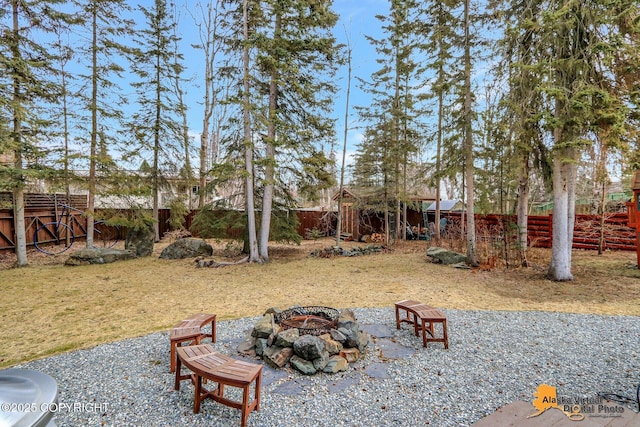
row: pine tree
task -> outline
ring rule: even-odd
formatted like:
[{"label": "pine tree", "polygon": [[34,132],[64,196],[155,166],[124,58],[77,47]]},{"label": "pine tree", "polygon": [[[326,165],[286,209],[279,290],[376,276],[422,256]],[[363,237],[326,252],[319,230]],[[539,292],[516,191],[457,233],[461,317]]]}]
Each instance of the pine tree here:
[{"label": "pine tree", "polygon": [[44,138],[48,124],[46,120],[47,114],[44,108],[53,104],[60,88],[50,77],[55,74],[54,55],[49,47],[36,41],[39,34],[52,36],[56,29],[71,22],[71,17],[56,10],[62,2],[53,0],[33,3],[13,0],[3,3],[8,7],[0,12],[1,23],[0,50],[0,154],[13,160],[8,164],[0,164],[0,187],[11,189],[13,193],[14,224],[16,236],[15,249],[18,267],[27,266],[26,235],[24,213],[24,187],[29,178],[39,177],[40,163],[46,152],[39,146],[38,141]]},{"label": "pine tree", "polygon": [[177,41],[175,34],[175,22],[165,0],[156,0],[151,8],[140,7],[148,26],[138,31],[138,47],[134,52],[131,68],[140,80],[132,83],[138,95],[139,108],[132,117],[134,133],[139,147],[137,151],[141,153],[150,153],[152,157],[151,182],[155,239],[160,240],[158,224],[159,193],[166,178],[163,174],[167,171],[174,173],[180,169],[180,162],[176,161],[182,159],[182,145],[176,143],[181,137],[181,126],[178,120],[180,112],[173,88],[181,59],[180,55],[176,56],[174,46]]},{"label": "pine tree", "polygon": [[571,253],[573,237],[577,173],[577,165],[585,147],[592,143],[594,135],[605,135],[612,141],[629,133],[624,91],[618,83],[616,55],[619,50],[629,53],[638,51],[637,38],[624,36],[619,16],[621,10],[637,14],[637,4],[630,2],[615,4],[600,0],[592,0],[588,2],[575,2],[563,0],[553,0],[545,4],[544,11],[535,18],[536,30],[540,36],[536,49],[539,59],[536,68],[545,84],[539,88],[545,99],[545,104],[542,112],[546,130],[553,136],[553,228],[552,257],[547,276],[556,281],[572,280],[571,265]]},{"label": "pine tree", "polygon": [[[296,234],[272,225],[271,221],[290,216],[284,210],[296,206],[295,192],[309,196],[333,185],[334,177],[327,173],[330,163],[322,146],[333,142],[334,122],[329,116],[335,86],[332,79],[338,57],[331,29],[338,17],[330,10],[331,1],[308,1],[298,0],[284,2],[266,1],[247,1],[240,10],[233,2],[225,2],[224,19],[220,22],[226,48],[224,53],[229,62],[218,69],[218,74],[230,91],[225,103],[237,106],[242,120],[234,120],[231,115],[226,127],[224,163],[216,164],[211,172],[212,181],[222,184],[220,180],[227,179],[230,184],[238,175],[231,174],[239,165],[238,160],[242,158],[247,227],[245,251],[249,253],[249,262],[268,262],[268,240],[273,239],[299,239]],[[256,227],[255,255],[252,229],[256,206],[260,206],[260,231]],[[295,227],[295,223],[287,222],[288,227]]]},{"label": "pine tree", "polygon": [[436,241],[441,238],[440,217],[441,184],[443,177],[457,172],[457,165],[455,171],[446,169],[442,158],[456,158],[460,156],[453,153],[459,149],[446,144],[446,129],[450,127],[451,108],[450,101],[452,90],[456,83],[454,79],[455,63],[456,59],[454,47],[460,44],[460,37],[454,30],[459,27],[459,18],[455,12],[457,2],[453,0],[426,2],[423,6],[425,17],[421,31],[425,34],[425,41],[420,48],[428,58],[423,72],[431,82],[428,86],[436,104],[434,108],[436,112],[435,136],[436,146],[434,163],[435,169],[432,174],[433,185],[436,189],[435,214],[434,228]]},{"label": "pine tree", "polygon": [[88,189],[87,226],[86,247],[93,247],[93,228],[98,179],[102,179],[101,184],[105,184],[104,163],[111,157],[102,155],[108,149],[115,149],[117,141],[113,130],[121,129],[123,114],[121,107],[129,102],[122,95],[117,79],[121,77],[125,71],[121,64],[130,50],[124,43],[125,37],[130,36],[134,23],[129,20],[123,19],[123,15],[130,10],[125,0],[90,0],[85,3],[76,3],[80,8],[88,43],[79,47],[79,57],[86,69],[86,73],[79,76],[81,83],[87,87],[87,95],[83,90],[80,95],[83,103],[83,109],[88,115],[80,119],[78,139],[88,145],[89,157],[89,170],[87,182]]},{"label": "pine tree", "polygon": [[[373,132],[371,134],[390,138],[387,142],[377,137],[369,139],[369,143],[385,144],[387,156],[380,160],[386,164],[380,166],[384,176],[383,181],[388,187],[383,191],[389,203],[383,203],[385,218],[395,217],[394,234],[400,239],[406,226],[407,180],[407,172],[410,168],[410,156],[418,151],[417,135],[420,126],[415,97],[413,93],[416,88],[414,83],[419,69],[416,56],[421,42],[419,9],[413,0],[395,0],[390,3],[389,16],[379,15],[385,37],[379,40],[372,37],[366,37],[374,45],[379,56],[380,69],[373,73],[369,82],[360,79],[363,89],[373,97],[371,105],[359,109],[361,119],[372,128],[385,128],[387,132],[381,133]],[[389,234],[391,224],[386,222],[385,228]],[[356,170],[365,166],[359,166],[356,157]],[[390,208],[394,215],[389,215]]]},{"label": "pine tree", "polygon": [[316,1],[300,0],[284,2],[271,0],[263,2],[263,9],[266,16],[272,15],[271,22],[265,22],[265,33],[258,38],[256,62],[261,73],[268,82],[264,84],[267,100],[266,113],[263,119],[266,124],[266,135],[263,139],[264,154],[259,166],[263,174],[261,220],[259,236],[259,251],[262,261],[269,261],[268,244],[271,228],[271,220],[278,182],[283,183],[283,176],[295,169],[283,169],[284,165],[293,162],[303,166],[296,172],[299,190],[308,192],[312,187],[308,181],[312,180],[316,191],[329,186],[333,181],[323,172],[328,166],[328,159],[316,145],[320,142],[332,140],[334,134],[333,121],[327,118],[331,104],[331,95],[336,91],[331,79],[335,72],[335,64],[338,59],[335,37],[330,33],[337,20],[337,15],[330,10],[331,1]]}]

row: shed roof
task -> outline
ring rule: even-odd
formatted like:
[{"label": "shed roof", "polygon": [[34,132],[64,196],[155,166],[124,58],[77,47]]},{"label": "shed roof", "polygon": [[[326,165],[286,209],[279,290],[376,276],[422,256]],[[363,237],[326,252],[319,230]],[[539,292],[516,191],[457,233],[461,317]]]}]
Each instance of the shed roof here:
[{"label": "shed roof", "polygon": [[632,190],[640,190],[640,171],[636,171],[633,178],[632,184],[631,186]]},{"label": "shed roof", "polygon": [[[440,200],[440,211],[461,211],[463,208],[463,203],[459,200]],[[434,201],[427,207],[426,211],[436,211],[436,202]]]}]

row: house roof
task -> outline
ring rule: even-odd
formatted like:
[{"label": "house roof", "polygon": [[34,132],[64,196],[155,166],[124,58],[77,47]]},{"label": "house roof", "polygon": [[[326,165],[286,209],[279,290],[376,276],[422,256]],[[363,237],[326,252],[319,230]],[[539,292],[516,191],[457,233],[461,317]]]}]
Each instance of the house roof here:
[{"label": "house roof", "polygon": [[[463,208],[461,200],[440,200],[440,211],[459,211]],[[427,207],[426,211],[436,211],[436,202],[434,201]]]},{"label": "house roof", "polygon": [[[349,189],[345,187],[343,187],[342,192],[342,199],[346,198],[357,199],[358,197],[354,192]],[[340,191],[336,191],[336,192],[332,197],[332,201],[337,201],[340,197]]]}]

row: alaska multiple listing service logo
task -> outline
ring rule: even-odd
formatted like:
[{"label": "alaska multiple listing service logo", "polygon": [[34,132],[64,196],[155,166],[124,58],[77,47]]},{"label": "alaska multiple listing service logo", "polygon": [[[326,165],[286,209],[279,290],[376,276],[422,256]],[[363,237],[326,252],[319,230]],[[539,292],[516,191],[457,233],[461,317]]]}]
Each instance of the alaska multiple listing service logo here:
[{"label": "alaska multiple listing service logo", "polygon": [[599,396],[591,397],[573,397],[557,396],[556,387],[545,384],[540,384],[534,395],[535,398],[532,403],[538,411],[526,418],[532,418],[540,415],[549,409],[556,409],[561,411],[570,419],[574,421],[581,421],[585,419],[585,416],[605,418],[621,417],[625,409],[618,405],[608,402],[603,398]]}]

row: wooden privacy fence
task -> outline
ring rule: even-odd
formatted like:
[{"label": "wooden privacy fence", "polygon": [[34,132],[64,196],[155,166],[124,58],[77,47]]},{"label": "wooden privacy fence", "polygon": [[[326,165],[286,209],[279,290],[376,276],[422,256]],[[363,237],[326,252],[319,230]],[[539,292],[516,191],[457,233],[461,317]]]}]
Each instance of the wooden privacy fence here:
[{"label": "wooden privacy fence", "polygon": [[[27,193],[24,197],[25,215],[25,226],[27,245],[32,247],[35,231],[42,226],[57,221],[59,218],[64,206],[70,206],[68,224],[77,238],[86,238],[86,219],[83,215],[83,211],[87,209],[87,197],[82,195],[72,195],[68,198],[64,195],[59,194],[55,195]],[[13,205],[12,193],[0,193],[0,251],[15,250],[15,234],[13,210],[4,207]]]},{"label": "wooden privacy fence", "polygon": [[[44,224],[53,222],[57,219],[61,209],[58,203],[67,204],[76,209],[71,211],[73,228],[76,239],[86,238],[86,220],[81,211],[86,210],[87,200],[85,195],[74,195],[68,200],[62,195],[25,194],[25,221],[27,245],[32,246],[34,231]],[[604,231],[604,249],[636,251],[634,229],[627,226],[628,215],[624,213],[605,214]],[[492,215],[475,215],[478,239],[501,240],[506,232],[513,236],[517,235],[515,215]],[[582,249],[597,249],[600,236],[600,215],[576,215],[574,233],[573,248]],[[326,211],[296,211],[299,221],[298,234],[303,237],[315,228],[328,235],[335,230],[335,215],[331,215]],[[0,252],[15,250],[15,234],[12,210],[5,207],[12,205],[11,193],[0,193]],[[552,216],[537,216],[529,215],[528,220],[528,233],[529,245],[537,247],[551,247],[552,237]],[[167,209],[160,209],[159,214],[160,237],[170,230],[168,220],[171,212]],[[448,213],[443,215],[449,222],[449,230],[456,229],[450,225],[460,224],[461,213]],[[195,210],[187,216],[186,227],[190,227]],[[234,238],[240,237],[236,233],[227,237]]]},{"label": "wooden privacy fence", "polygon": [[[86,219],[82,213],[87,207],[87,197],[83,195],[73,195],[68,201],[63,195],[25,194],[25,223],[27,246],[33,247],[34,232],[43,225],[54,222],[58,219],[62,209],[61,205],[68,205],[77,210],[70,210],[71,217],[69,223],[77,240],[84,240],[86,236]],[[12,203],[11,193],[0,193],[0,252],[13,252],[15,248],[15,235],[13,210],[8,208]],[[299,221],[298,232],[303,237],[313,228],[323,229],[330,225],[325,224],[328,220],[327,211],[296,211]],[[170,215],[170,209],[159,209],[159,229],[161,238],[166,232],[171,231],[168,222]],[[186,218],[186,227],[189,228],[196,211],[192,211]],[[230,230],[228,238],[238,238],[241,232]],[[122,238],[126,235],[123,229]],[[100,210],[95,210],[98,216]]]},{"label": "wooden privacy fence", "polygon": [[[627,226],[628,213],[605,213],[603,249],[636,251],[636,243],[634,229]],[[575,220],[573,242],[573,249],[590,249],[597,250],[599,245],[601,225],[601,216],[595,215],[577,214]],[[476,234],[481,237],[488,236],[495,238],[503,238],[502,233],[509,233],[517,237],[517,217],[513,215],[504,215],[491,214],[487,215],[475,215],[476,229]],[[553,233],[552,226],[552,215],[542,216],[529,215],[527,226],[528,242],[530,246],[551,248]],[[461,213],[448,213],[444,215],[451,224],[459,224],[461,220]]]}]

